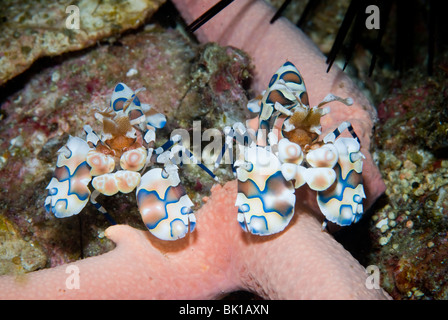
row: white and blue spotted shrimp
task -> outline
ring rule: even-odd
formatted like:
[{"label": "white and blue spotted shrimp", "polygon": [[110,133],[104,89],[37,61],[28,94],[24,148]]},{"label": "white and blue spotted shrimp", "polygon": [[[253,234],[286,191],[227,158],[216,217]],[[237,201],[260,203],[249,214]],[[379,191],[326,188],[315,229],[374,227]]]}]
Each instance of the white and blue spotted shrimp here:
[{"label": "white and blue spotted shrimp", "polygon": [[[66,145],[60,149],[54,176],[47,187],[48,195],[45,200],[45,208],[59,218],[68,217],[80,213],[90,199],[91,203],[113,223],[115,223],[104,208],[96,200],[99,194],[110,196],[119,192],[129,193],[136,189],[137,203],[144,222],[152,234],[163,240],[175,240],[183,237],[189,232],[193,231],[196,221],[191,208],[193,204],[180,183],[177,167],[171,160],[175,153],[172,149],[181,150],[193,158],[192,154],[180,145],[176,145],[180,139],[176,136],[159,148],[153,151],[156,137],[155,130],[165,127],[166,119],[164,115],[153,110],[150,105],[142,104],[136,94],[142,89],[135,92],[123,83],[118,83],[114,89],[109,108],[94,115],[101,121],[103,128],[100,136],[95,133],[90,126],[85,125],[86,140],[70,136]],[[155,162],[164,164],[163,168],[154,168],[142,175],[140,173]],[[94,191],[89,190],[90,181]]]},{"label": "white and blue spotted shrimp", "polygon": [[[330,111],[322,106],[333,101],[338,101],[348,105],[352,103],[351,98],[343,99],[330,94],[317,106],[309,107],[308,97],[304,81],[296,67],[290,62],[286,62],[273,76],[261,100],[250,101],[247,108],[259,114],[257,133],[237,122],[232,128],[226,127],[226,144],[215,165],[218,166],[227,149],[232,150],[232,144],[235,139],[242,158],[233,162],[238,180],[238,190],[236,204],[238,208],[238,221],[244,230],[259,235],[269,235],[282,231],[289,223],[293,215],[296,200],[294,190],[306,184],[313,190],[317,191],[317,199],[319,207],[325,217],[323,228],[326,226],[327,220],[341,225],[347,225],[359,220],[362,214],[362,199],[365,198],[362,182],[362,154],[360,150],[359,140],[348,122],[344,122],[339,128],[324,138],[323,143],[317,140],[321,133],[320,118]],[[340,132],[348,128],[353,138],[338,138]]]}]

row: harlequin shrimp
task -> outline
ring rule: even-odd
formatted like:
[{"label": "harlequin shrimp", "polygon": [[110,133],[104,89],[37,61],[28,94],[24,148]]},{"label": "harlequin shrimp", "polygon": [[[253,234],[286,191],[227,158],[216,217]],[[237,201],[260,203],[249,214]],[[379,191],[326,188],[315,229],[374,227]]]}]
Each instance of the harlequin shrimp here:
[{"label": "harlequin shrimp", "polygon": [[[324,230],[328,221],[344,226],[358,221],[363,213],[362,200],[365,196],[361,176],[363,155],[360,151],[360,141],[349,122],[344,122],[321,141],[317,140],[321,133],[320,118],[329,112],[329,107],[322,107],[333,100],[349,105],[353,104],[351,98],[343,99],[330,94],[317,106],[310,107],[304,81],[296,67],[290,62],[286,62],[272,77],[268,87],[260,100],[249,101],[248,108],[259,115],[257,132],[241,123],[236,123],[231,127],[225,127],[226,142],[214,166],[218,167],[226,151],[232,156],[232,145],[235,140],[240,157],[232,162],[238,181],[238,191],[235,205],[238,207],[238,221],[243,229],[257,235],[269,235],[282,231],[289,223],[294,213],[296,198],[294,193],[296,189],[306,184],[311,189],[317,191],[317,203],[325,218],[322,226]],[[344,130],[348,130],[352,137],[348,138],[338,137]]]},{"label": "harlequin shrimp", "polygon": [[[98,135],[89,125],[84,126],[86,140],[70,136],[68,142],[60,149],[54,176],[47,187],[48,195],[45,200],[45,207],[48,212],[53,212],[56,217],[63,218],[78,214],[86,205],[90,197],[90,202],[113,223],[105,208],[95,200],[101,194],[111,196],[119,192],[129,193],[136,189],[137,204],[143,221],[153,235],[163,240],[175,240],[183,237],[194,230],[196,221],[192,208],[193,204],[180,182],[178,167],[173,160],[181,151],[191,159],[196,160],[190,151],[181,146],[180,136],[174,136],[162,146],[154,150],[157,129],[163,128],[166,122],[166,116],[153,110],[150,105],[141,103],[137,95],[141,88],[135,92],[123,83],[118,83],[112,94],[110,106],[103,111],[98,112],[94,115],[102,124],[102,134]],[[141,175],[147,167],[155,163],[162,163],[164,168],[154,168]],[[201,164],[197,163],[215,178],[214,174]],[[89,187],[90,181],[93,188],[92,193]]]}]

